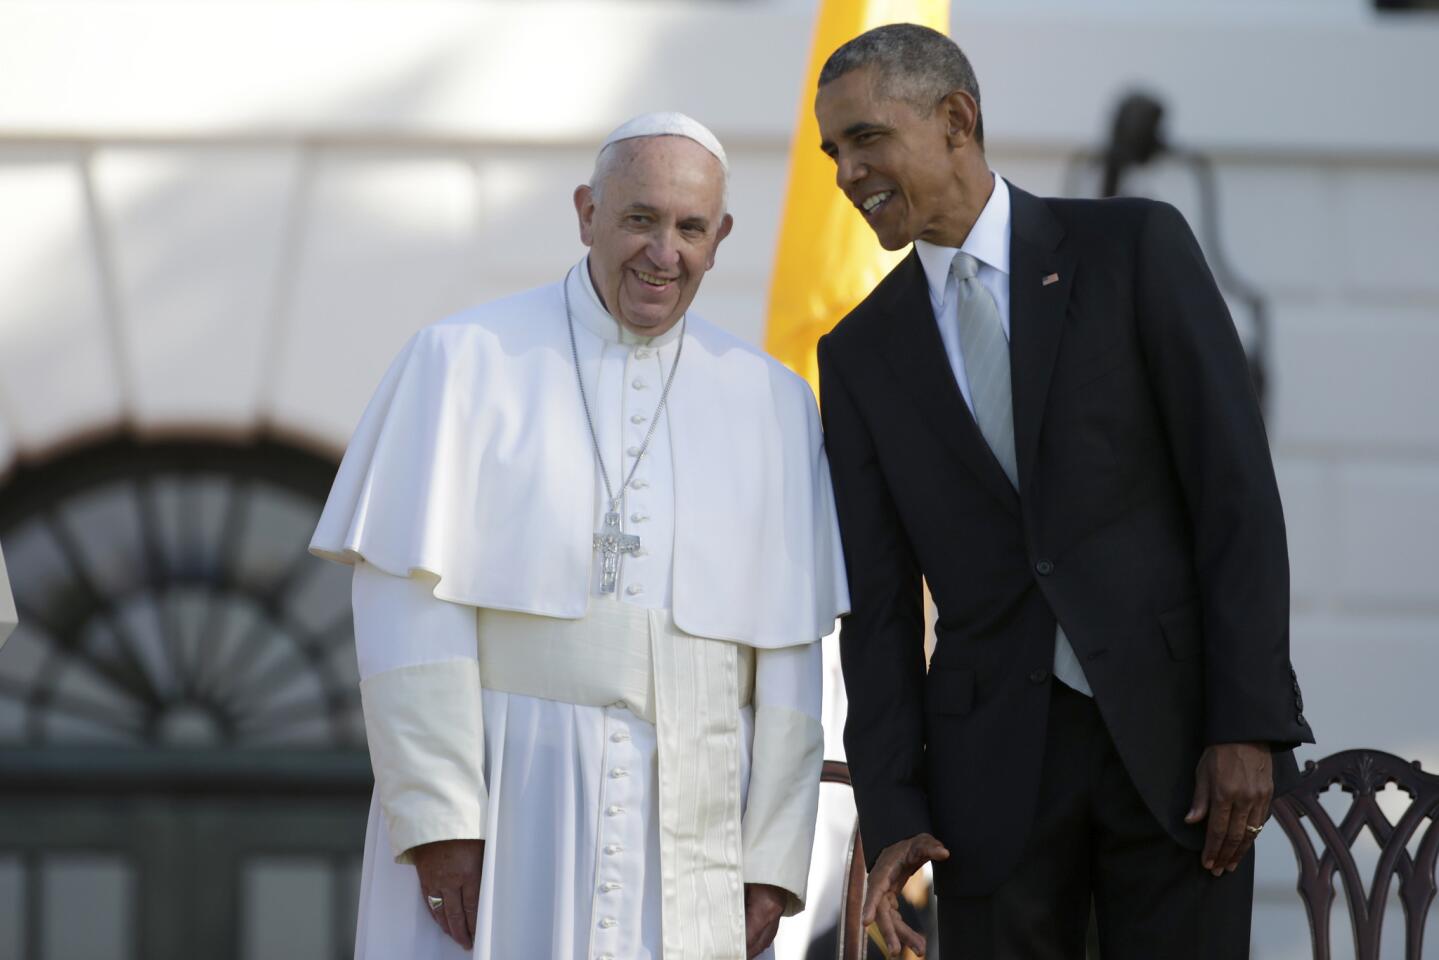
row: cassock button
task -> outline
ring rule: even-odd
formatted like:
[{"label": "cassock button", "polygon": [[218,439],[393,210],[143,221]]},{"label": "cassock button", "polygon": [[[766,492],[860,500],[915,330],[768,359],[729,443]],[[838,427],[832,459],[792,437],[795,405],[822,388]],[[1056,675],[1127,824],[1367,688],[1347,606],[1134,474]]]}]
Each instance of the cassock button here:
[{"label": "cassock button", "polygon": [[648,384],[643,378],[637,378],[632,381],[632,387],[636,390],[643,390],[647,388]]},{"label": "cassock button", "polygon": [[1030,681],[1037,684],[1045,682],[1050,676],[1049,671],[1044,669],[1033,671],[1029,676]]},{"label": "cassock button", "polygon": [[598,926],[602,929],[611,929],[618,925],[614,917],[604,917],[599,922]]},{"label": "cassock button", "polygon": [[630,518],[632,522],[637,523],[645,522],[649,519],[648,515],[639,511],[633,512]]},{"label": "cassock button", "polygon": [[1054,564],[1050,561],[1046,559],[1038,562],[1035,567],[1037,573],[1042,576],[1048,576],[1054,571]]},{"label": "cassock button", "polygon": [[637,413],[632,415],[630,419],[632,423],[637,425],[642,424],[647,420],[647,416]]},{"label": "cassock button", "polygon": [[609,771],[609,777],[613,779],[618,779],[627,777],[629,774],[628,770],[624,768],[615,768]]},{"label": "cassock button", "polygon": [[605,812],[607,816],[614,817],[624,813],[624,808],[619,805],[615,804],[607,807]]},{"label": "cassock button", "polygon": [[639,584],[629,584],[626,589],[626,593],[631,596],[635,596],[643,592],[643,586]]},{"label": "cassock button", "polygon": [[612,856],[620,853],[623,849],[621,845],[617,844],[609,844],[604,847],[603,851],[606,855],[610,855]]},{"label": "cassock button", "polygon": [[638,490],[647,488],[649,484],[647,481],[641,478],[637,478],[630,483],[632,489]]},{"label": "cassock button", "polygon": [[650,357],[651,352],[648,348],[640,347],[635,350],[635,357],[641,359],[646,359]]},{"label": "cassock button", "polygon": [[631,457],[638,457],[641,451],[639,446],[633,445],[626,449],[626,453]]},{"label": "cassock button", "polygon": [[630,739],[630,735],[623,730],[612,733],[610,738],[612,742],[619,743],[625,742]]},{"label": "cassock button", "polygon": [[621,889],[621,883],[610,881],[601,884],[599,890],[603,893],[609,893]]}]

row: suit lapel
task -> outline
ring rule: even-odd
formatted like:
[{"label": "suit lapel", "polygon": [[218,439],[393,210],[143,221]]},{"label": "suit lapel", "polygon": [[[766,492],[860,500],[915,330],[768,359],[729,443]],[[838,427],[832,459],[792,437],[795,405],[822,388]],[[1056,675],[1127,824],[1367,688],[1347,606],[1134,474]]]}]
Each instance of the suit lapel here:
[{"label": "suit lapel", "polygon": [[978,480],[1009,508],[1018,513],[1019,502],[1015,491],[991,452],[961,394],[946,353],[930,303],[927,283],[917,253],[912,251],[898,269],[896,295],[883,307],[887,315],[887,336],[883,343],[883,353],[895,376],[931,428],[960,459]]},{"label": "suit lapel", "polygon": [[1064,231],[1042,200],[1011,186],[1010,354],[1016,453],[1022,494],[1030,489],[1047,395],[1061,339],[1075,268],[1074,259],[1059,246]]}]

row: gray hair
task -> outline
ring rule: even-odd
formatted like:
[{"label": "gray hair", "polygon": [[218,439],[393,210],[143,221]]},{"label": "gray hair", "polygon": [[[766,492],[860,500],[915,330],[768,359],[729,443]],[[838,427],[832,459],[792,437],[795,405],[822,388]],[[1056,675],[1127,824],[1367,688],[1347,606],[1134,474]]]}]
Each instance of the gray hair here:
[{"label": "gray hair", "polygon": [[[652,137],[634,137],[607,143],[597,154],[593,171],[589,183],[595,204],[600,202],[605,182],[618,165],[625,155],[624,151],[630,149],[636,141]],[[722,204],[721,215],[728,214],[728,165],[720,160],[723,178],[722,185]],[[679,134],[658,134],[654,136],[667,136]]]},{"label": "gray hair", "polygon": [[[819,73],[818,86],[823,86],[857,69],[873,66],[877,72],[878,91],[884,96],[905,101],[924,114],[930,114],[942,99],[959,89],[967,93],[980,105],[980,91],[976,75],[967,57],[949,37],[928,27],[909,23],[882,25],[851,39],[832,53]],[[982,148],[984,140],[981,112],[976,118],[975,139]]]}]

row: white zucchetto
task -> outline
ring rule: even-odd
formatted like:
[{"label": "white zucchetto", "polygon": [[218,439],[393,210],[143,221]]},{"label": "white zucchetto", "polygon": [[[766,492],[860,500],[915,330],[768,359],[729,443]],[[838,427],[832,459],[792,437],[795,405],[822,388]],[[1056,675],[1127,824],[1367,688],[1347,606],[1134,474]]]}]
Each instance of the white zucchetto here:
[{"label": "white zucchetto", "polygon": [[601,153],[612,144],[625,140],[669,135],[685,137],[699,144],[718,159],[727,175],[728,169],[727,158],[724,149],[713,133],[701,123],[682,113],[676,112],[654,112],[640,115],[630,119],[610,133],[599,149]]}]

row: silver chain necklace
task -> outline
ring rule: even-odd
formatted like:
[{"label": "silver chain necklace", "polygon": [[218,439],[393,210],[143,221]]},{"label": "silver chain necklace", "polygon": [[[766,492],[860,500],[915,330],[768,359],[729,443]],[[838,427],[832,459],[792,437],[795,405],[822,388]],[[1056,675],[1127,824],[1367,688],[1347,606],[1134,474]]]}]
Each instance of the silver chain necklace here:
[{"label": "silver chain necklace", "polygon": [[[576,380],[596,458],[604,483],[609,505],[601,530],[594,534],[594,549],[601,554],[602,568],[601,593],[615,592],[620,555],[636,555],[640,547],[639,536],[624,533],[620,511],[620,497],[614,493],[605,463],[584,385],[578,354],[568,288],[569,278],[568,274],[562,288]],[[676,354],[646,435],[635,456],[635,462],[621,486],[621,495],[633,479],[655,433],[673,383],[682,351],[688,313],[681,317],[681,328],[677,343]]]}]

